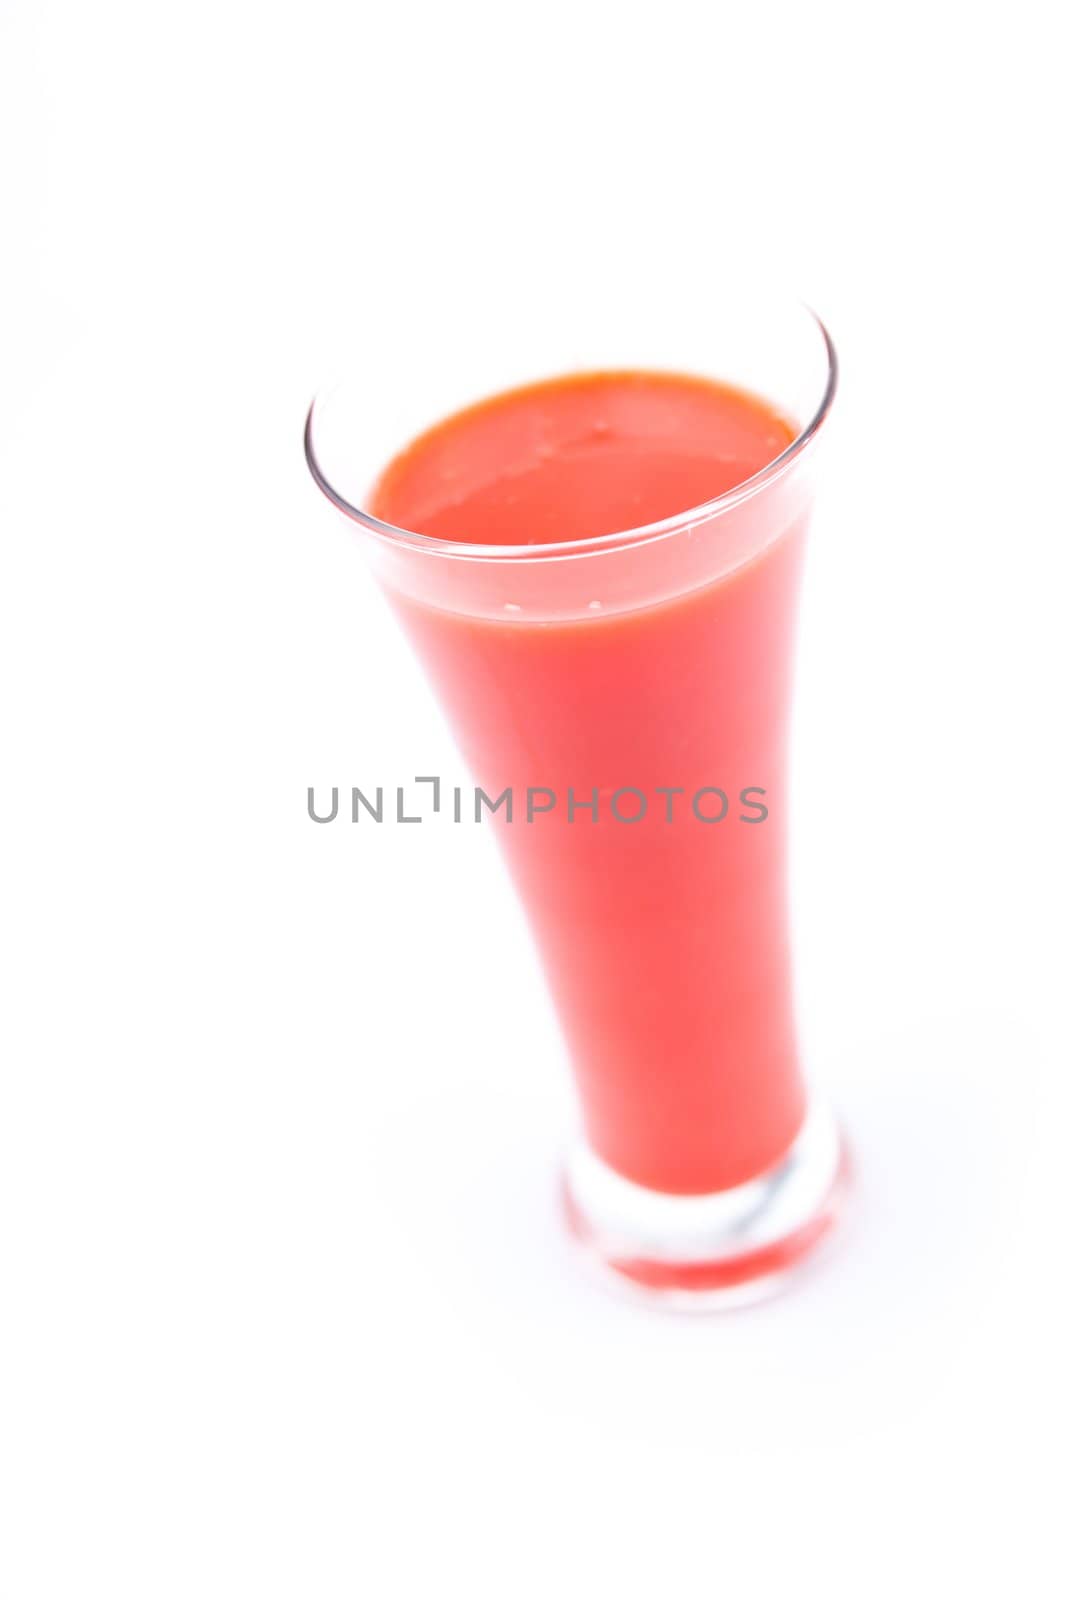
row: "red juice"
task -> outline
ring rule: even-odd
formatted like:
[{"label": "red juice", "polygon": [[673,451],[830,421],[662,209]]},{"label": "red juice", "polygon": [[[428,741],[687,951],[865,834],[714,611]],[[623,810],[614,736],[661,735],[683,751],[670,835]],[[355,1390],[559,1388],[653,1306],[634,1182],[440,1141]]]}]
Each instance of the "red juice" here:
[{"label": "red juice", "polygon": [[[492,616],[465,614],[392,589],[391,598],[435,684],[474,779],[492,798],[512,789],[514,817],[493,816],[506,859],[528,915],[572,1057],[590,1146],[617,1173],[643,1186],[679,1195],[728,1189],[768,1170],[784,1155],[804,1121],[805,1101],[794,1032],[785,876],[786,774],[793,622],[807,510],[722,574],[657,603],[583,602],[582,615],[526,620],[519,602]],[[426,432],[385,469],[369,507],[380,520],[432,538],[488,546],[568,544],[654,524],[724,495],[770,465],[793,441],[796,430],[761,399],[712,381],[663,373],[597,372],[534,384],[476,405]],[[645,556],[649,564],[680,560],[677,534]]]}]

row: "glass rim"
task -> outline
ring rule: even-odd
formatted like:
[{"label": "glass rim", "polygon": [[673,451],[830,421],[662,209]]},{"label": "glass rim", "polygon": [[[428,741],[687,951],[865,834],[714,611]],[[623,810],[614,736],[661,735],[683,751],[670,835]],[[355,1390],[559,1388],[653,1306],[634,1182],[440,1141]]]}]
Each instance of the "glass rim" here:
[{"label": "glass rim", "polygon": [[305,458],[312,478],[323,494],[345,516],[382,540],[428,554],[454,559],[492,561],[532,561],[572,557],[640,544],[663,538],[699,522],[710,520],[753,496],[782,475],[807,450],[827,419],[837,390],[839,370],[836,348],[824,322],[811,307],[802,302],[799,307],[811,317],[823,342],[826,359],[826,375],[820,399],[812,415],[793,440],[771,462],[730,489],[705,502],[650,523],[577,540],[517,544],[491,544],[442,539],[394,525],[351,503],[333,486],[315,454],[314,417],[322,396],[316,395],[308,409],[303,436]]}]

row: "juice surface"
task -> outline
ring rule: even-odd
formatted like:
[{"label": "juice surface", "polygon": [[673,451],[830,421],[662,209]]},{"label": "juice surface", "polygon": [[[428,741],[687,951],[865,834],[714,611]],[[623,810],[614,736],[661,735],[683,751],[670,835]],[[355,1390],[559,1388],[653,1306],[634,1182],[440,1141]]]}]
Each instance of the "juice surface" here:
[{"label": "juice surface", "polygon": [[[533,930],[574,1062],[588,1137],[603,1161],[636,1183],[674,1193],[704,1193],[740,1184],[772,1166],[784,1154],[803,1122],[804,1094],[796,1057],[785,885],[785,776],[793,621],[804,531],[799,524],[727,576],[663,603],[559,622],[467,616],[393,594],[392,599],[440,693],[473,776],[493,796],[512,786],[517,800],[513,822],[493,818]],[[709,501],[764,468],[790,444],[795,430],[760,399],[703,379],[661,373],[595,373],[558,379],[509,392],[448,419],[424,435],[385,468],[369,508],[384,521],[445,540],[504,545],[557,543],[640,527]],[[691,796],[712,785],[728,798],[721,821],[701,820]],[[526,821],[524,791],[551,788],[556,807]],[[765,817],[740,802],[742,791],[761,789]],[[706,794],[700,810],[710,820],[722,809],[718,796]],[[620,787],[643,792],[610,802]]]},{"label": "juice surface", "polygon": [[621,532],[690,510],[728,491],[770,463],[793,439],[793,429],[761,401],[736,389],[681,375],[627,372],[580,374],[526,386],[468,408],[428,431],[390,464],[377,483],[371,509],[379,518],[432,537],[483,544],[545,544]]}]

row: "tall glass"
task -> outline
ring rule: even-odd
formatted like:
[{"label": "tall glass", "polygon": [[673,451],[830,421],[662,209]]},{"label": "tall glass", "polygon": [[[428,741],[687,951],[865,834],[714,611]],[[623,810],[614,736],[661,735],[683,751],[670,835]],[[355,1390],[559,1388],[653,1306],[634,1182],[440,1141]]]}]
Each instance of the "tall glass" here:
[{"label": "tall glass", "polygon": [[[448,715],[527,914],[571,1055],[585,1128],[565,1167],[564,1201],[572,1229],[598,1262],[644,1293],[684,1304],[716,1304],[759,1296],[801,1262],[833,1223],[842,1193],[846,1161],[833,1119],[808,1093],[795,1035],[787,894],[787,768],[794,624],[818,438],[832,403],[837,369],[830,335],[808,309],[748,294],[709,293],[698,307],[661,307],[642,333],[609,294],[477,336],[445,326],[420,332],[417,359],[361,361],[351,378],[318,396],[306,423],[306,457],[317,484],[352,524]],[[478,399],[538,378],[609,369],[679,371],[722,381],[760,396],[793,422],[796,438],[771,464],[717,499],[655,524],[563,544],[490,545],[439,540],[379,521],[367,508],[369,489],[384,464],[428,425]]]}]

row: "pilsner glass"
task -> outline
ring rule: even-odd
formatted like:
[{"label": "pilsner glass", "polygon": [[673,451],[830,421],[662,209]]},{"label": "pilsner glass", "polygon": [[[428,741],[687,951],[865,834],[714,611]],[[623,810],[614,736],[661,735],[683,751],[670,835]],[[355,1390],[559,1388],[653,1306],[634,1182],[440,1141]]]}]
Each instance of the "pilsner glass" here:
[{"label": "pilsner glass", "polygon": [[[374,570],[440,697],[475,783],[491,801],[510,793],[491,820],[530,923],[571,1056],[584,1130],[564,1169],[565,1211],[574,1233],[617,1279],[667,1303],[710,1306],[760,1296],[798,1265],[828,1230],[839,1208],[847,1164],[834,1119],[809,1095],[795,1036],[787,894],[787,766],[794,624],[818,438],[835,393],[836,361],[829,334],[810,310],[762,296],[706,289],[697,306],[664,302],[643,326],[615,291],[590,295],[474,330],[468,317],[420,331],[417,357],[364,359],[350,378],[317,397],[306,422],[306,457],[318,486],[357,529]],[[625,371],[702,375],[758,396],[791,422],[793,441],[768,465],[713,500],[649,525],[558,543],[490,544],[437,539],[382,521],[369,510],[371,484],[389,460],[434,421],[486,396],[560,373]]]}]

